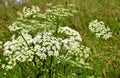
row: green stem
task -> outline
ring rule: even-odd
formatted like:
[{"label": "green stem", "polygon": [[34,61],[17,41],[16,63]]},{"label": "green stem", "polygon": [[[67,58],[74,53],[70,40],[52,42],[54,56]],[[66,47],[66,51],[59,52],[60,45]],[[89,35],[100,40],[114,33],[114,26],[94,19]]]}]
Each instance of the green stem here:
[{"label": "green stem", "polygon": [[29,45],[25,39],[21,32],[19,31],[20,34],[27,45],[29,48]]},{"label": "green stem", "polygon": [[66,67],[64,64],[64,77],[66,73],[66,71],[65,73]]},{"label": "green stem", "polygon": [[36,78],[40,78],[41,75],[44,75],[44,71],[45,65],[45,60],[43,60],[43,62],[42,69],[44,70],[40,71],[40,66],[38,69],[38,75],[37,73]]},{"label": "green stem", "polygon": [[50,63],[49,72],[49,78],[52,78],[53,77],[52,72],[52,61],[53,57],[51,55],[50,59]]},{"label": "green stem", "polygon": [[58,29],[59,27],[57,23],[56,30],[56,35],[58,33]]},{"label": "green stem", "polygon": [[58,30],[60,22],[59,19],[59,17],[56,17],[56,24],[57,22],[56,27],[56,36],[58,34]]},{"label": "green stem", "polygon": [[22,77],[25,78],[24,72],[25,72],[23,65],[22,63],[22,66],[19,62],[18,64],[20,67]]}]

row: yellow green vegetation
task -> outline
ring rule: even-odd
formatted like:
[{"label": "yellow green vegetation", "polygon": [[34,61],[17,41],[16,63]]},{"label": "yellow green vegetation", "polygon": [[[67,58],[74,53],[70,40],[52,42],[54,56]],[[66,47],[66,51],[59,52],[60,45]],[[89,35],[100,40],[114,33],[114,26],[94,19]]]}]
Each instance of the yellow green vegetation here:
[{"label": "yellow green vegetation", "polygon": [[[1,3],[0,4],[0,60],[0,78],[35,78],[42,78],[61,78],[59,77],[66,78],[119,78],[120,76],[120,20],[120,1],[118,0],[29,0],[31,1],[26,3],[20,4],[15,4],[11,2],[8,3],[8,6],[5,6],[3,2]],[[42,38],[43,37],[52,39],[50,41],[57,42],[60,47],[61,43],[64,48],[65,49],[58,49],[58,47],[56,53],[49,52],[47,57],[45,54],[39,54],[38,49],[40,47],[35,45],[43,45],[43,43],[39,41],[42,40],[46,40]],[[33,45],[31,41],[35,41],[40,43],[35,43],[34,51],[28,50],[28,46],[25,50],[23,46],[21,51],[21,46],[16,47],[15,44],[18,44],[23,45],[26,39],[29,43],[25,46]],[[68,55],[68,56],[72,56],[72,60],[71,62],[70,58],[66,58],[59,61],[58,65],[56,64],[56,60],[58,60],[57,56],[64,54],[63,55],[67,54],[67,53],[64,52],[68,52]],[[18,48],[22,54],[25,58],[26,59],[16,59],[20,54],[17,57],[15,53],[13,52],[18,51]],[[32,16],[30,9],[29,11],[28,9],[27,11],[25,7],[30,8],[33,6],[32,8],[38,8],[34,6],[38,6],[40,9],[40,13],[37,11],[31,10],[34,12]],[[39,57],[42,58],[42,62],[34,61],[35,60],[36,60],[33,55],[35,51],[36,53],[37,56],[45,56],[43,57]],[[57,9],[61,6],[59,6],[56,9],[51,6],[55,6],[58,5],[62,5],[62,8],[66,8],[61,10]],[[41,50],[46,50],[49,45],[51,45],[49,42],[49,44],[45,42],[46,46],[41,48],[45,48]],[[16,57],[14,63],[11,64],[12,55]],[[24,63],[19,63],[27,60],[35,62],[33,63],[26,62]],[[24,50],[30,57],[30,58],[24,56]],[[51,59],[53,60],[54,59],[50,56],[55,56],[54,60],[51,65]],[[76,61],[73,61],[74,59],[80,60],[80,62]],[[66,47],[67,43],[72,45]],[[42,35],[40,34],[44,34],[41,38],[37,38]],[[6,62],[6,57],[3,56],[9,56]],[[16,31],[21,30],[22,29],[21,33]],[[109,34],[104,36],[104,34],[108,33],[109,31]],[[81,55],[81,52],[85,53],[84,54],[85,55]],[[8,62],[8,66],[4,65]],[[44,27],[39,28],[39,25]],[[54,32],[52,31],[49,32],[49,30],[54,30]],[[13,49],[10,52],[9,48]],[[5,69],[12,69],[6,71]],[[23,35],[19,37],[20,33],[21,34]],[[45,62],[44,59],[48,58]],[[99,21],[93,21],[97,19]],[[80,40],[80,46],[78,43]],[[79,56],[83,56],[80,59]],[[54,5],[49,4],[47,3],[51,3]],[[16,40],[15,43],[12,41]],[[43,30],[47,30],[45,31],[43,33]],[[13,37],[13,34],[17,34],[15,35]],[[8,54],[11,52],[13,54]],[[58,52],[63,52],[59,54]],[[40,65],[41,66],[43,67],[41,67],[37,66]],[[70,15],[70,14],[74,14],[75,15]],[[86,52],[87,52],[89,53],[87,55]],[[69,11],[66,9],[70,9]],[[40,33],[36,32],[40,31]],[[25,35],[25,39],[24,41],[24,37]],[[45,68],[44,66],[45,64],[46,66]],[[60,17],[60,19],[57,18]],[[62,11],[63,13],[60,12]],[[50,17],[53,16],[55,17]],[[80,48],[79,50],[77,49]],[[47,37],[46,36],[47,33]],[[62,56],[59,59],[61,58]]]}]

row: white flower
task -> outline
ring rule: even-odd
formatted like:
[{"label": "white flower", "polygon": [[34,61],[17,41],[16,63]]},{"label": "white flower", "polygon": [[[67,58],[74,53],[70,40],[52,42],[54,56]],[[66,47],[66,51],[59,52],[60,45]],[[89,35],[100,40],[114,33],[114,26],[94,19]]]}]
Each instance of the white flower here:
[{"label": "white flower", "polygon": [[59,56],[59,52],[58,51],[54,51],[54,56],[57,56],[55,57]]},{"label": "white flower", "polygon": [[28,57],[28,61],[32,61],[34,59],[30,57],[29,59]]},{"label": "white flower", "polygon": [[16,23],[14,23],[8,27],[10,29],[8,30],[14,31],[23,29],[23,27],[18,27],[20,26],[16,25]]},{"label": "white flower", "polygon": [[36,44],[34,48],[36,52],[37,51],[40,50],[41,46],[40,48],[40,45]]},{"label": "white flower", "polygon": [[83,59],[82,58],[79,62],[79,63],[84,65],[85,64],[85,60]]},{"label": "white flower", "polygon": [[103,37],[102,38],[104,38],[106,40],[111,37],[112,37],[112,32],[111,32],[109,27],[108,26],[106,27],[104,23],[104,22],[96,20],[93,21],[89,23],[89,27],[90,31],[93,31],[91,32],[95,33],[96,37],[100,38],[102,35]]},{"label": "white flower", "polygon": [[74,40],[82,41],[82,39],[79,33],[76,31],[68,27],[60,27],[58,30],[59,33],[65,33],[67,35],[73,40],[76,39]]},{"label": "white flower", "polygon": [[12,64],[12,61],[9,61],[8,63],[9,65]]},{"label": "white flower", "polygon": [[44,53],[41,53],[40,58],[41,59],[46,59],[47,57],[48,56]]},{"label": "white flower", "polygon": [[54,46],[52,46],[52,50],[55,51],[56,51],[56,47]]},{"label": "white flower", "polygon": [[8,65],[6,67],[7,70],[14,68],[12,66]]},{"label": "white flower", "polygon": [[5,50],[3,54],[5,56],[9,56],[11,53],[11,51],[7,50]]},{"label": "white flower", "polygon": [[54,54],[53,55],[54,52],[53,51],[49,51],[48,54],[48,56],[53,56]]},{"label": "white flower", "polygon": [[3,64],[0,66],[4,69],[5,68],[5,64]]},{"label": "white flower", "polygon": [[106,40],[110,37],[112,37],[112,32],[109,32],[102,37]]}]

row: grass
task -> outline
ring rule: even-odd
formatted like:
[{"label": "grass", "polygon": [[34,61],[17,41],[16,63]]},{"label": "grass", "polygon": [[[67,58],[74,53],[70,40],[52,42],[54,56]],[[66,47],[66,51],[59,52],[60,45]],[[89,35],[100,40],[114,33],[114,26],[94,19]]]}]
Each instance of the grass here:
[{"label": "grass", "polygon": [[[120,76],[120,36],[120,1],[118,0],[56,0],[58,1],[54,0],[31,0],[29,3],[21,5],[15,5],[11,3],[8,7],[6,7],[1,4],[0,5],[1,10],[0,15],[0,40],[4,41],[9,40],[12,33],[13,32],[9,33],[11,32],[6,28],[16,19],[17,15],[16,14],[17,11],[21,11],[23,6],[39,5],[43,12],[46,7],[46,3],[50,2],[56,5],[57,4],[61,4],[65,6],[70,3],[72,3],[76,5],[75,9],[78,10],[78,14],[75,15],[74,18],[70,18],[69,21],[65,22],[64,25],[69,24],[69,26],[80,32],[81,35],[83,39],[83,44],[84,44],[92,49],[93,53],[93,54],[88,60],[93,68],[93,73],[95,77],[99,76],[102,78],[119,78]],[[106,25],[109,25],[113,33],[113,37],[111,39],[107,40],[100,39],[96,38],[94,34],[89,31],[88,26],[89,22],[90,22],[95,19],[97,19],[105,22]],[[20,69],[14,68],[16,69],[11,70],[7,72],[0,69],[0,78],[22,78]],[[90,60],[93,59],[95,60]],[[87,72],[86,74],[88,74]],[[2,52],[1,53],[2,55]]]}]

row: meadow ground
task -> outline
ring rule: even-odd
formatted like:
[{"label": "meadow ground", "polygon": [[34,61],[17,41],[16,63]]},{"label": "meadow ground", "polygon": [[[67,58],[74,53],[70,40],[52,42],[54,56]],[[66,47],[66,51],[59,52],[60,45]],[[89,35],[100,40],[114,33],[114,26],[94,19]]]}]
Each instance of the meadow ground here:
[{"label": "meadow ground", "polygon": [[[29,7],[32,5],[36,5],[40,6],[41,9],[44,13],[44,11],[47,7],[46,8],[46,3],[53,3],[53,5],[61,4],[62,5],[66,7],[67,7],[68,4],[75,4],[74,10],[75,9],[79,12],[72,18],[68,18],[70,19],[63,24],[66,25],[67,25],[79,32],[81,35],[83,40],[83,44],[91,48],[93,53],[87,61],[88,61],[93,68],[92,74],[93,73],[95,77],[96,78],[98,77],[103,78],[120,78],[120,1],[118,0],[32,0],[29,2],[24,4],[18,5],[10,3],[9,4],[6,8],[3,3],[0,3],[0,41],[6,42],[4,41],[10,40],[10,38],[13,33],[14,32],[10,32],[7,27],[15,21],[18,16],[16,15],[17,11],[21,11],[24,6],[28,6]],[[110,28],[113,33],[112,38],[105,40],[101,38],[100,39],[95,37],[95,35],[89,30],[88,26],[91,21],[95,20],[96,19],[97,19],[101,21],[104,21],[105,25],[110,27]],[[22,70],[18,67],[17,67],[12,70],[6,71],[2,69],[0,69],[0,78],[23,78],[21,74]],[[1,59],[5,57],[2,56],[2,47],[0,50],[0,57]],[[32,69],[25,68],[28,69],[26,72],[30,72],[28,73],[25,74],[28,75],[30,74]],[[90,74],[92,73],[86,70],[84,74]],[[71,69],[70,67],[69,69]]]}]

